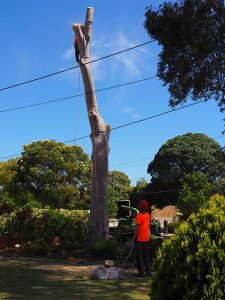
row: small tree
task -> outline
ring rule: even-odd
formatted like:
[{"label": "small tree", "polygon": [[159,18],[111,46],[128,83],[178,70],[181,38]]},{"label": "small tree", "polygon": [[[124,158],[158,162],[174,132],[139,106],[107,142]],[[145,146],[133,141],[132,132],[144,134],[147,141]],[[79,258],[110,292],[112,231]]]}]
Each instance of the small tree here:
[{"label": "small tree", "polygon": [[117,197],[115,192],[113,192],[111,187],[109,187],[108,196],[108,200],[109,216],[111,218],[115,218],[117,216],[118,208]]}]

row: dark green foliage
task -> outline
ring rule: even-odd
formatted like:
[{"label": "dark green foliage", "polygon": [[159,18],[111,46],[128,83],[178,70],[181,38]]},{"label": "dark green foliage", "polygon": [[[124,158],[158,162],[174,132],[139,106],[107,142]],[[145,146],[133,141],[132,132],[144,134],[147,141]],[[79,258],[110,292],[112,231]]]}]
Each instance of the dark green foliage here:
[{"label": "dark green foliage", "polygon": [[149,192],[173,190],[168,193],[150,194],[150,200],[159,206],[162,206],[172,204],[176,204],[179,196],[179,191],[182,187],[181,180],[186,174],[191,174],[195,172],[200,172],[206,175],[211,182],[225,177],[225,154],[223,150],[217,142],[205,135],[200,133],[193,134],[189,133],[179,136],[167,141],[164,145],[161,146],[153,161],[148,166],[148,172],[152,178],[149,187]]},{"label": "dark green foliage", "polygon": [[27,243],[24,248],[24,253],[28,256],[42,256],[47,254],[49,249],[49,246],[44,239],[41,238],[31,242]]},{"label": "dark green foliage", "polygon": [[67,210],[39,209],[33,209],[25,208],[14,212],[9,215],[2,215],[0,218],[0,234],[1,234],[10,229],[11,231],[11,236],[21,236],[24,242],[35,242],[41,239],[50,246],[54,237],[58,236],[60,239],[60,245],[61,249],[69,250],[78,248],[79,247],[87,242],[88,224],[88,212],[86,211]]},{"label": "dark green foliage", "polygon": [[199,172],[199,173],[188,174],[184,176],[185,177],[181,180],[182,184],[182,190],[179,197],[178,202],[178,207],[181,211],[185,217],[189,217],[191,213],[196,212],[200,209],[199,208],[204,206],[207,204],[209,197],[212,193],[213,189],[213,186],[209,181],[205,175]]},{"label": "dark green foliage", "polygon": [[99,240],[95,242],[94,242],[90,249],[92,255],[102,259],[112,259],[116,257],[118,250],[118,243],[114,240]]},{"label": "dark green foliage", "polygon": [[146,195],[148,183],[145,179],[146,178],[141,177],[136,183],[136,186],[134,186],[130,193],[129,198],[131,201],[131,206],[137,207],[140,200],[145,199],[146,197]]},{"label": "dark green foliage", "polygon": [[130,180],[126,174],[122,172],[114,170],[115,171],[109,171],[109,176],[108,183],[109,181],[109,186],[112,189],[113,193],[118,200],[122,200],[130,198],[129,197],[129,193],[131,188],[130,185],[131,181]]},{"label": "dark green foliage", "polygon": [[163,238],[155,237],[151,236],[149,243],[149,254],[151,261],[154,257],[155,259],[155,256],[157,252],[161,246],[163,242]]},{"label": "dark green foliage", "polygon": [[221,178],[215,181],[214,186],[214,193],[217,193],[225,196],[225,177],[223,178]]},{"label": "dark green foliage", "polygon": [[109,218],[116,218],[118,210],[118,205],[117,198],[115,192],[113,192],[111,187],[109,185],[108,192],[108,204],[109,214]]},{"label": "dark green foliage", "polygon": [[168,226],[168,232],[170,233],[174,233],[176,229],[180,227],[181,223],[175,222],[171,223],[169,223]]},{"label": "dark green foliage", "polygon": [[146,19],[144,25],[149,35],[158,41],[162,48],[159,59],[157,76],[168,86],[171,97],[170,104],[172,107],[185,102],[190,96],[194,100],[214,98],[218,102],[222,112],[225,108],[225,8],[223,0],[206,0],[202,1],[192,0],[182,0],[173,2],[164,2],[156,11],[152,7],[148,7],[145,15]]},{"label": "dark green foliage", "polygon": [[225,251],[225,197],[217,195],[210,197],[210,202],[206,208],[202,208],[197,214],[193,214],[188,218],[187,222],[183,222],[172,238],[164,242],[158,253],[154,268],[155,272],[153,276],[151,294],[151,299],[156,300],[169,300],[177,299],[182,300],[191,299],[195,300],[202,299],[209,300],[213,299],[222,300],[225,296],[225,292],[224,288],[225,284]]}]

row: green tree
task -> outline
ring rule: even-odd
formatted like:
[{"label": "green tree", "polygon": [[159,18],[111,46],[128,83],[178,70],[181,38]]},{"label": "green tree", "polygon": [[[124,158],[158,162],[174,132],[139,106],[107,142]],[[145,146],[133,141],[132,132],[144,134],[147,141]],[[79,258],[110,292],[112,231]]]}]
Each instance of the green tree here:
[{"label": "green tree", "polygon": [[131,190],[131,185],[130,187],[131,182],[129,178],[125,173],[118,171],[114,170],[109,172],[109,187],[110,185],[114,194],[117,198],[119,200],[129,199],[129,194]]},{"label": "green tree", "polygon": [[181,180],[186,174],[190,174],[196,172],[200,172],[206,175],[209,181],[213,182],[221,178],[225,178],[225,154],[223,150],[217,142],[205,135],[200,133],[193,134],[189,133],[184,135],[173,138],[160,147],[152,162],[150,162],[147,171],[151,177],[151,182],[148,188],[149,192],[160,192],[150,195],[150,197],[159,207],[168,204],[176,204],[179,195],[179,191],[182,187]]},{"label": "green tree", "polygon": [[0,162],[0,185],[2,192],[10,191],[9,190],[12,184],[12,182],[16,174],[16,169],[17,159],[12,159],[4,162]]},{"label": "green tree", "polygon": [[133,187],[130,193],[130,198],[132,206],[138,207],[137,206],[138,204],[141,199],[145,199],[147,194],[147,191],[148,183],[144,177],[142,177],[136,181],[136,186]]},{"label": "green tree", "polygon": [[215,195],[217,193],[225,196],[225,177],[223,178],[219,178],[219,179],[215,181],[214,186],[214,191]]},{"label": "green tree", "polygon": [[17,161],[16,159],[12,159],[4,162],[0,162],[0,214],[7,213],[8,213],[13,210],[16,206],[16,204],[15,200],[11,197],[10,198],[10,193],[12,185],[12,183],[16,174],[16,165]]},{"label": "green tree", "polygon": [[207,0],[203,1],[189,0],[182,0],[173,2],[164,2],[156,11],[152,7],[148,7],[145,14],[146,19],[144,25],[149,35],[153,38],[157,40],[162,50],[159,56],[158,69],[157,75],[168,87],[170,94],[170,104],[172,107],[184,103],[190,97],[194,100],[215,98],[223,112],[225,109],[225,12],[224,0]]},{"label": "green tree", "polygon": [[118,207],[117,197],[115,192],[113,192],[111,187],[109,185],[108,192],[108,204],[109,214],[109,218],[115,218],[117,217]]},{"label": "green tree", "polygon": [[212,183],[210,183],[206,175],[203,174],[199,172],[197,173],[198,172],[191,174],[189,174],[185,175],[183,179],[181,180],[182,186],[182,190],[179,197],[178,202],[178,207],[184,215],[185,217],[189,217],[193,212],[197,213],[200,208],[206,205],[209,199],[210,194],[212,193],[213,187]]},{"label": "green tree", "polygon": [[25,145],[22,153],[22,157],[17,160],[16,173],[13,183],[13,196],[20,195],[20,199],[23,199],[23,196],[30,193],[35,199],[41,203],[43,207],[48,206],[55,208],[87,208],[90,197],[90,183],[91,165],[87,155],[83,151],[81,147],[77,146],[66,146],[62,143],[57,142],[53,140],[48,140],[44,141],[36,141],[29,145]]}]

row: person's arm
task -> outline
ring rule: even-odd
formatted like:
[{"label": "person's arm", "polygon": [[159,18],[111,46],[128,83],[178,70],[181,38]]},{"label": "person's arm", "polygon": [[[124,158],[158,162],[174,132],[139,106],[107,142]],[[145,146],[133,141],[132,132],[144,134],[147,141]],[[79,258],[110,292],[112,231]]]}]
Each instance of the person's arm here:
[{"label": "person's arm", "polygon": [[140,230],[140,224],[136,224],[135,230],[134,233],[133,240],[136,241],[137,239],[138,234]]}]

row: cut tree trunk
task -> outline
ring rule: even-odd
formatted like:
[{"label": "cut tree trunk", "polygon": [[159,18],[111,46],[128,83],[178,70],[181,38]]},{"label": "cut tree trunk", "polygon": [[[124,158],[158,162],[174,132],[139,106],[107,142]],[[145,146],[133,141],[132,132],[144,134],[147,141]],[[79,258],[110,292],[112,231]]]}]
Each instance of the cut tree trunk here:
[{"label": "cut tree trunk", "polygon": [[83,81],[85,92],[86,103],[87,111],[91,129],[92,153],[92,183],[91,198],[89,224],[89,242],[91,243],[96,240],[108,238],[109,225],[108,208],[108,166],[109,144],[110,126],[104,122],[99,113],[96,98],[93,79],[91,71],[89,49],[89,45],[92,29],[92,23],[94,8],[88,6],[86,16],[85,25],[75,24],[72,26],[78,41],[78,45],[80,53],[80,61],[79,63]]}]

